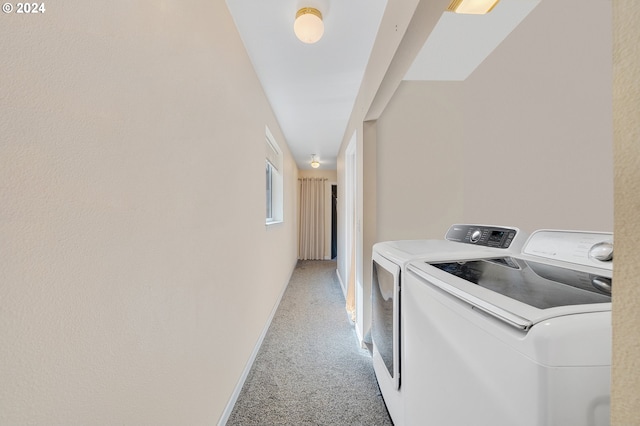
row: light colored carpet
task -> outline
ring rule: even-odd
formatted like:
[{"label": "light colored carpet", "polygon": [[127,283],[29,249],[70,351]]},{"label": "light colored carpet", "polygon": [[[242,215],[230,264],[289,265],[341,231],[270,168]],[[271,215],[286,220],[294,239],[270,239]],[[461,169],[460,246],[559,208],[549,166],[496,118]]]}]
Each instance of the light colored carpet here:
[{"label": "light colored carpet", "polygon": [[369,351],[359,348],[353,326],[346,313],[344,297],[335,273],[336,261],[299,261],[241,392],[226,425],[392,425],[377,384]]}]

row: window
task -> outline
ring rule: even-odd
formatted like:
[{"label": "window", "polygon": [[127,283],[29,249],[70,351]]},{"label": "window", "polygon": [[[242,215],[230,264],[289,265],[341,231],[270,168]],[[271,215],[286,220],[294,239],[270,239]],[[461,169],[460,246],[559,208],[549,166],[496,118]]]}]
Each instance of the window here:
[{"label": "window", "polygon": [[283,222],[283,187],[282,164],[282,152],[276,142],[267,126],[266,131],[266,225]]},{"label": "window", "polygon": [[273,221],[273,196],[272,198],[273,190],[273,173],[274,173],[272,164],[267,160],[266,163],[266,218],[267,222]]}]

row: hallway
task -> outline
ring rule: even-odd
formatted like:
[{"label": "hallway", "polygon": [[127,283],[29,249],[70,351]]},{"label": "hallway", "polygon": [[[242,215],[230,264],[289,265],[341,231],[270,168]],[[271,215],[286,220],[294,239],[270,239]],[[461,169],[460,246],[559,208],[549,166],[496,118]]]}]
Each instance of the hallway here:
[{"label": "hallway", "polygon": [[336,266],[335,261],[299,261],[293,273],[290,281],[227,424],[234,425],[392,425],[377,385],[369,352],[358,347],[354,329],[347,316],[343,294],[335,274]]}]

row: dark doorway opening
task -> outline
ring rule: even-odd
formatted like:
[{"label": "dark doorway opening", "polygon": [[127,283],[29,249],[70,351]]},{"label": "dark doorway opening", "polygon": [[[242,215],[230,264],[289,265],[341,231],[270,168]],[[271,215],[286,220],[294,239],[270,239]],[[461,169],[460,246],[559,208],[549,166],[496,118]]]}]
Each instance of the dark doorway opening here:
[{"label": "dark doorway opening", "polygon": [[337,185],[331,185],[332,201],[331,226],[331,259],[336,259],[337,255]]}]

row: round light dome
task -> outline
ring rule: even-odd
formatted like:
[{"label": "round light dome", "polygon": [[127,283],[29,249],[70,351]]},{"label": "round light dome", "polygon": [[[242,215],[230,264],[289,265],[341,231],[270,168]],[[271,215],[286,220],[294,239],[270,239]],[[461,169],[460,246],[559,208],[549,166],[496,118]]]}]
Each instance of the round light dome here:
[{"label": "round light dome", "polygon": [[322,19],[322,15],[320,11],[314,8],[305,7],[301,9],[296,13],[296,17],[294,25],[294,31],[297,37],[303,42],[309,44],[317,42],[322,36],[324,31],[324,27]]}]

